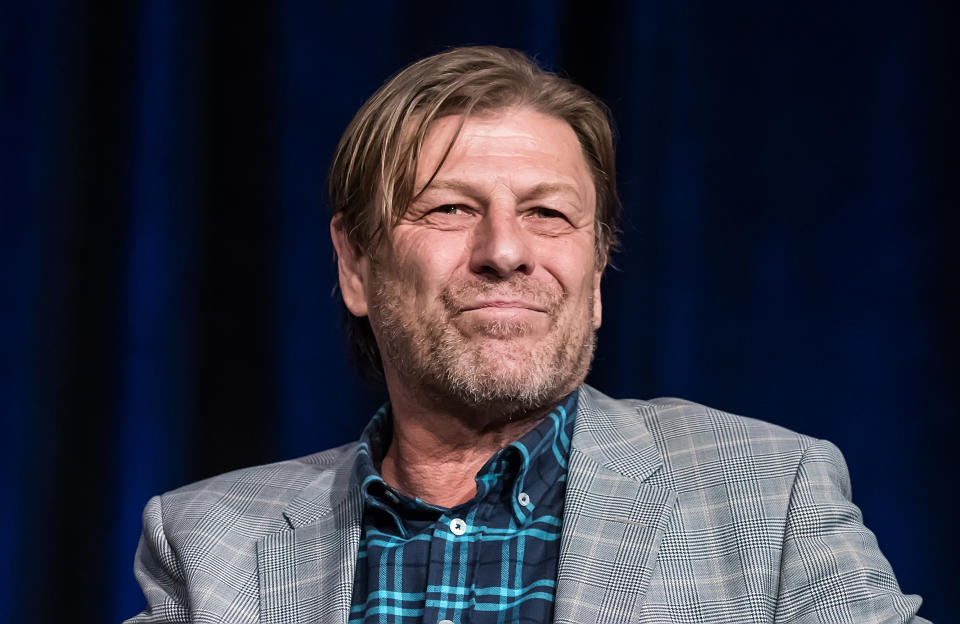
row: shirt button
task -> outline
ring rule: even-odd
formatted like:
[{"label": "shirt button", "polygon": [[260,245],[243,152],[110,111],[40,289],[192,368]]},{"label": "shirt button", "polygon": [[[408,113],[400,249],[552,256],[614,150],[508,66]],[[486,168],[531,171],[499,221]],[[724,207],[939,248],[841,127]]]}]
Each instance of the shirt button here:
[{"label": "shirt button", "polygon": [[442,620],[437,624],[455,624],[450,620],[444,619],[446,620]]},{"label": "shirt button", "polygon": [[520,505],[525,507],[530,504],[530,499],[529,495],[525,492],[521,492],[518,496],[518,501]]},{"label": "shirt button", "polygon": [[463,535],[466,531],[466,525],[465,521],[459,518],[454,518],[449,525],[451,532],[456,535],[459,536]]}]

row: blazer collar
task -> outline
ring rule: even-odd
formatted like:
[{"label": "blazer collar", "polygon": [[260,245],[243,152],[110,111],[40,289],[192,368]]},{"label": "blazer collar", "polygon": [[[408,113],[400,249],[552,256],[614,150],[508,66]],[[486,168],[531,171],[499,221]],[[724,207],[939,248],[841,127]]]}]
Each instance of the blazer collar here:
[{"label": "blazer collar", "polygon": [[611,398],[585,383],[580,389],[579,400],[574,428],[573,447],[604,468],[639,481],[645,481],[662,467],[662,457],[645,422],[655,411],[655,406],[645,401],[624,401]]},{"label": "blazer collar", "polygon": [[353,470],[356,459],[356,448],[342,452],[340,462],[330,465],[317,465],[317,477],[293,499],[283,511],[283,515],[291,527],[295,529],[309,525],[329,514],[349,497],[358,493],[360,489],[353,478]]},{"label": "blazer collar", "polygon": [[283,513],[291,528],[261,538],[257,544],[258,572],[260,587],[260,622],[273,624],[303,623],[346,624],[348,620],[356,561],[361,531],[362,502],[359,490],[352,477],[355,453],[344,452],[335,463],[317,466],[318,476],[292,500]]},{"label": "blazer collar", "polygon": [[631,622],[638,621],[655,566],[662,537],[673,515],[678,493],[649,481],[662,468],[662,460],[645,421],[654,414],[655,406],[642,402],[616,401],[587,386],[582,386],[575,423],[561,535],[561,548],[553,622],[568,624],[588,622]]}]

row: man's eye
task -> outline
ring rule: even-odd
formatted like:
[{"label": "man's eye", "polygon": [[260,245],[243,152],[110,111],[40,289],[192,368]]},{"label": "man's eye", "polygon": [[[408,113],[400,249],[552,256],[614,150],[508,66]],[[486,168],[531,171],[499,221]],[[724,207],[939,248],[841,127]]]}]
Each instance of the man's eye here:
[{"label": "man's eye", "polygon": [[561,212],[557,210],[552,209],[543,207],[538,207],[534,209],[534,214],[539,218],[549,219],[550,218],[559,218],[564,219],[565,215]]},{"label": "man's eye", "polygon": [[430,211],[434,213],[454,215],[462,214],[464,212],[464,208],[462,205],[452,204],[448,204],[439,206]]}]

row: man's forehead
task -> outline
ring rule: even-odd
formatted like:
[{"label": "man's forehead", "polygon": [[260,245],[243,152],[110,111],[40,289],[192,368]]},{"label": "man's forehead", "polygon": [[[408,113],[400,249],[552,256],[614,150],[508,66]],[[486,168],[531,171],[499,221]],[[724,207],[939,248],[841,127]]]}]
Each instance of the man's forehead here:
[{"label": "man's forehead", "polygon": [[[589,189],[584,189],[572,183],[557,181],[532,182],[530,186],[517,186],[511,187],[515,194],[521,194],[524,200],[530,200],[555,196],[565,196],[573,200],[586,201],[590,197],[583,197],[585,190],[589,193]],[[495,180],[484,179],[474,180],[455,178],[447,178],[437,176],[420,194],[428,197],[434,193],[450,192],[470,196],[485,193],[486,187],[496,184]]]},{"label": "man's forehead", "polygon": [[574,193],[578,195],[591,194],[584,186],[593,187],[593,179],[581,145],[572,128],[565,120],[524,107],[513,107],[466,116],[450,115],[435,120],[428,130],[418,157],[416,176],[417,194],[429,190],[467,190],[464,186],[481,182],[473,172],[489,174],[491,170],[498,170],[506,176],[515,177],[527,174],[525,194],[537,195]]},{"label": "man's forehead", "polygon": [[[563,182],[541,182],[529,189],[528,194],[534,196],[542,196],[554,194],[575,193],[579,190],[575,185]],[[458,179],[437,178],[432,181],[428,190],[437,190],[468,191],[474,187],[468,182]]]},{"label": "man's forehead", "polygon": [[521,105],[474,112],[467,115],[460,113],[452,113],[440,116],[430,121],[424,136],[424,145],[428,142],[438,142],[448,146],[455,138],[455,147],[462,149],[472,149],[479,146],[491,147],[502,146],[520,147],[526,143],[534,144],[543,138],[544,129],[549,127],[549,134],[552,139],[563,142],[568,150],[577,150],[581,147],[572,126],[565,120],[559,117],[540,112],[528,106]]}]

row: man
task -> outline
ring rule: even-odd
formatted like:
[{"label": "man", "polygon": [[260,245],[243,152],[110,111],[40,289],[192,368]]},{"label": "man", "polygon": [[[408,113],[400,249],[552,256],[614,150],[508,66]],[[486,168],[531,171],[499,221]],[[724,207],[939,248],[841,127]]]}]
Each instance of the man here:
[{"label": "man", "polygon": [[332,232],[350,335],[358,355],[386,384],[391,401],[375,415],[359,442],[300,459],[226,474],[155,498],[147,505],[135,569],[149,605],[133,622],[874,622],[917,622],[918,597],[902,595],[891,570],[850,499],[844,459],[832,444],[679,400],[617,401],[584,384],[601,318],[600,280],[615,239],[618,211],[611,130],[602,105],[585,90],[542,70],[520,53],[496,48],[460,48],[422,60],[396,75],[363,106],[342,137],[331,171]]}]

